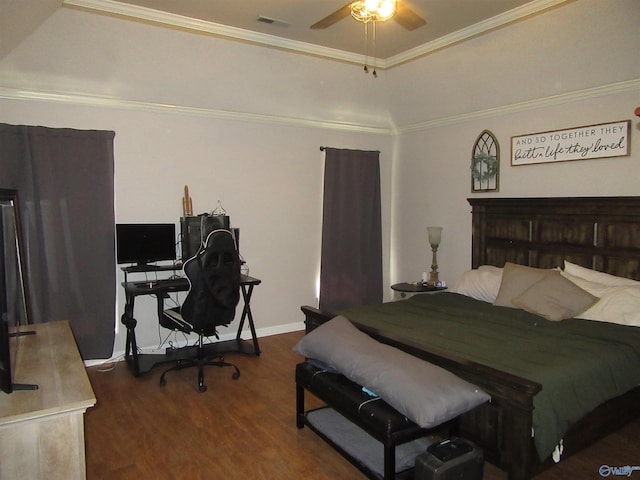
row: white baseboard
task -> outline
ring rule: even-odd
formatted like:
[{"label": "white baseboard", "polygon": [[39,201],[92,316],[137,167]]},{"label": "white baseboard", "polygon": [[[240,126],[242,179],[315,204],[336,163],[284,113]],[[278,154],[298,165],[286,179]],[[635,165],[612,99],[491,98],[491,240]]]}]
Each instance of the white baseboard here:
[{"label": "white baseboard", "polygon": [[[258,338],[304,330],[305,326],[304,321],[256,329],[256,334]],[[113,355],[108,359],[94,359],[84,361],[85,367],[89,367],[99,365],[106,363],[122,361],[124,358],[124,347],[122,344],[121,348],[114,350]],[[164,348],[159,349],[157,345],[151,346],[138,346],[142,354],[160,354],[165,352]],[[225,333],[220,335],[220,340],[222,341],[234,339],[237,333]],[[251,333],[248,328],[243,330],[241,337],[246,340],[251,338]],[[179,348],[186,346],[188,340],[184,340],[173,344]]]}]

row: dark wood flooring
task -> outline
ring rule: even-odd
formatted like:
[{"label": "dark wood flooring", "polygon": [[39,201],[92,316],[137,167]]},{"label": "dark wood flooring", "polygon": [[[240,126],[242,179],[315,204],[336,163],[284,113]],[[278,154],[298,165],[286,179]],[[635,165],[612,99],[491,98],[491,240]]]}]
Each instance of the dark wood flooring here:
[{"label": "dark wood flooring", "polygon": [[[148,374],[134,378],[122,361],[112,371],[102,372],[96,366],[87,369],[97,400],[97,405],[86,412],[85,421],[87,475],[89,480],[152,479],[227,479],[304,480],[365,479],[363,475],[307,428],[298,431],[295,425],[295,399],[294,366],[302,358],[292,352],[292,346],[302,337],[302,332],[260,338],[261,357],[227,354],[226,360],[237,364],[241,371],[240,379],[232,381],[230,368],[207,367],[206,375],[207,393],[198,393],[195,369],[169,373],[166,387],[158,387],[158,380],[163,368],[159,366]],[[574,456],[537,476],[535,480],[602,479],[598,472],[601,465],[618,466],[640,466],[640,419]],[[506,474],[489,464],[485,464],[485,480],[506,480]],[[317,400],[307,399],[308,408],[319,404]],[[640,471],[634,471],[630,478],[640,478]]]}]

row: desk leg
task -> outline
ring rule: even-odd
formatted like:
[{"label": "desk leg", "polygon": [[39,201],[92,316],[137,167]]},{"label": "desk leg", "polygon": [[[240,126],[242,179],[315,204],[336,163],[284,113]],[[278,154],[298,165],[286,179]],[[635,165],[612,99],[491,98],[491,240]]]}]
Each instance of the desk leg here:
[{"label": "desk leg", "polygon": [[236,340],[239,341],[241,337],[241,333],[244,326],[245,319],[248,319],[248,323],[251,331],[255,355],[259,356],[261,352],[260,351],[250,306],[250,302],[254,286],[255,285],[249,285],[247,290],[246,285],[241,285],[241,290],[242,292],[244,305],[240,323],[237,333]]}]

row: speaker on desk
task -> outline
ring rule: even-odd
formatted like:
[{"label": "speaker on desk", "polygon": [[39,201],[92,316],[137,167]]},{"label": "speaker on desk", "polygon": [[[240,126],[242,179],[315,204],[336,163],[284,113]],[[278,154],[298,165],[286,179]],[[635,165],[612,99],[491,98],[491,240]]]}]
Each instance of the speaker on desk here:
[{"label": "speaker on desk", "polygon": [[208,234],[217,229],[223,229],[230,230],[230,225],[229,216],[225,215],[212,215],[204,214],[196,216],[182,217],[180,222],[181,226],[181,244],[182,260],[185,261],[194,256],[198,251],[203,241],[206,240]]},{"label": "speaker on desk", "polygon": [[482,450],[469,441],[458,437],[454,437],[431,445],[427,449],[427,451],[417,456],[415,463],[414,480],[482,480],[483,476],[484,457]]}]

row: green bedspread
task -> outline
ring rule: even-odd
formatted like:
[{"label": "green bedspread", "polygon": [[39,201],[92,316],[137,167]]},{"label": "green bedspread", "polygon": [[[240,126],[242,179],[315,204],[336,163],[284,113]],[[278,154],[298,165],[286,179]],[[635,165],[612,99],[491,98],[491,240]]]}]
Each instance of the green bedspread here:
[{"label": "green bedspread", "polygon": [[640,328],[576,319],[553,322],[518,309],[499,307],[454,293],[415,295],[408,300],[346,310],[339,312],[354,322],[374,328],[427,349],[433,348],[540,383],[543,389],[534,398],[533,424],[535,445],[540,459],[547,458],[573,423],[602,403],[640,385]]}]

